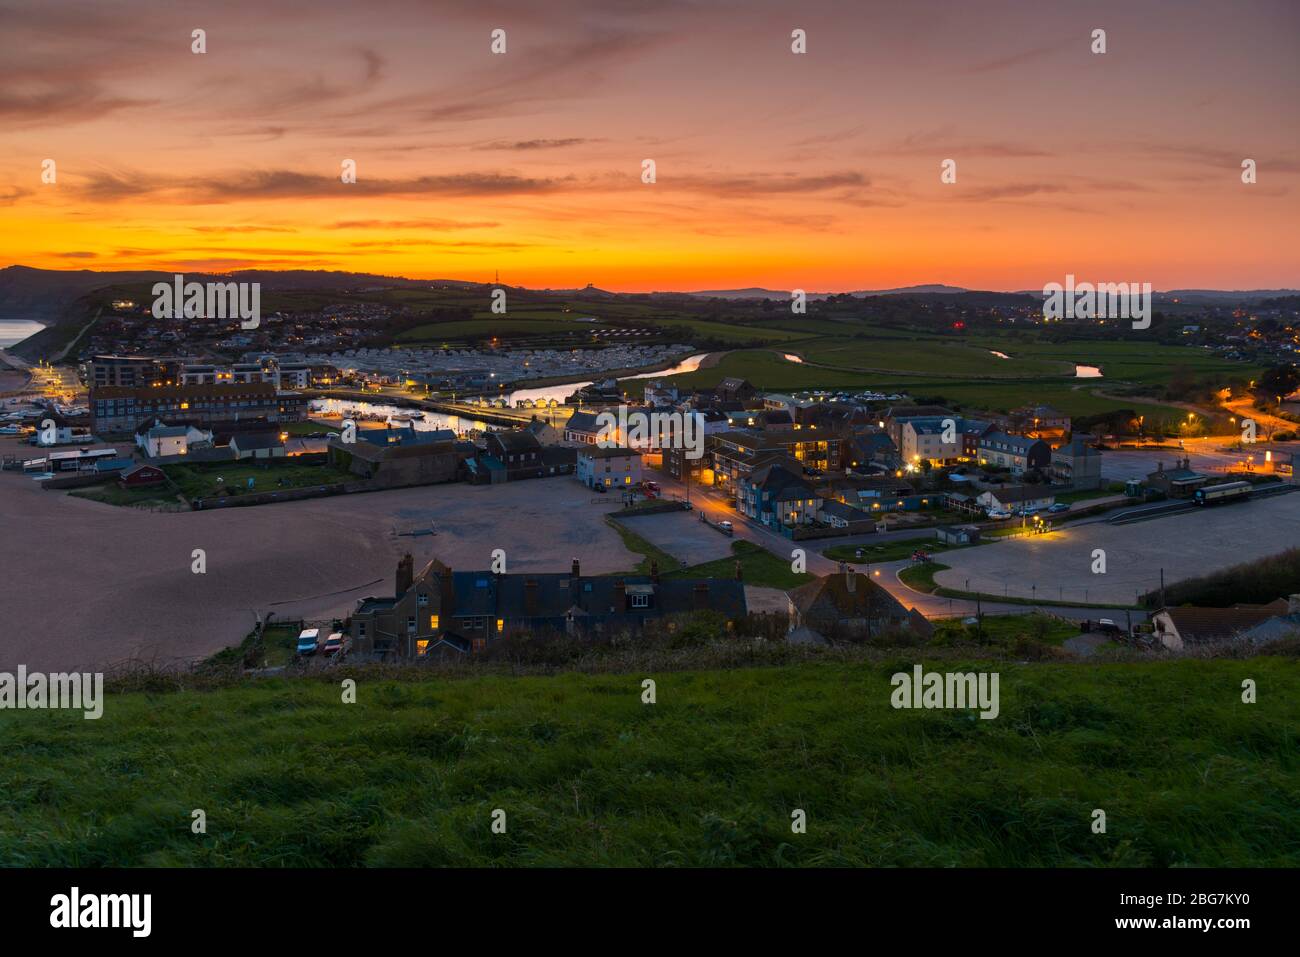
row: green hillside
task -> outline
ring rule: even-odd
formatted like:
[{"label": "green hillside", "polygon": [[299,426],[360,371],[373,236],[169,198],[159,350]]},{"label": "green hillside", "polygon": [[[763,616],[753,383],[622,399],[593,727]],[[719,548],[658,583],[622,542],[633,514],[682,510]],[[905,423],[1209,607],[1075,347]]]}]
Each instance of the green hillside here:
[{"label": "green hillside", "polygon": [[[1001,715],[985,721],[968,711],[893,710],[888,676],[913,664],[901,656],[882,661],[818,661],[740,670],[656,672],[657,704],[641,703],[641,674],[439,677],[406,668],[406,682],[358,674],[358,704],[342,705],[337,679],[270,680],[217,690],[111,695],[98,722],[65,712],[0,711],[1,864],[39,866],[190,865],[385,865],[1300,866],[1300,683],[1294,658],[1107,664],[1000,664]],[[1259,704],[1242,704],[1240,684],[1248,676],[1259,684]],[[807,812],[807,834],[791,833],[792,810]],[[207,834],[190,833],[193,809],[205,810]],[[1093,809],[1107,812],[1107,834],[1091,833]],[[491,814],[506,811],[506,834],[491,833]],[[933,662],[937,670],[965,670],[972,662]]]}]

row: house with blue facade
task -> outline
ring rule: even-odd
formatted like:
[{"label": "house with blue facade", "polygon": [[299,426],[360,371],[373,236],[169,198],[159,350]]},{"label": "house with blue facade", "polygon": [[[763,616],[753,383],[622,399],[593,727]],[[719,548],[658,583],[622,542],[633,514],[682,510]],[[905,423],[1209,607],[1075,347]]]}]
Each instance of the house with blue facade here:
[{"label": "house with blue facade", "polygon": [[777,530],[788,533],[791,528],[815,524],[823,499],[806,480],[782,465],[772,464],[758,469],[743,479],[737,488],[737,509],[747,516]]}]

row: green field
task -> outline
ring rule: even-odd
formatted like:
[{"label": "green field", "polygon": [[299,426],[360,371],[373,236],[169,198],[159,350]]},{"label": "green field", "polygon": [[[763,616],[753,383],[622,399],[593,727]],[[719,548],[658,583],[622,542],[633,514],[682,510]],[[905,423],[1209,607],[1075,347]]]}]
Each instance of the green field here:
[{"label": "green field", "polygon": [[[927,669],[998,671],[1000,716],[980,721],[973,711],[894,710],[889,677],[921,659],[897,653],[884,660],[822,661],[723,671],[654,671],[623,674],[451,678],[419,674],[401,683],[358,673],[357,704],[341,704],[338,679],[261,680],[219,690],[110,694],[97,722],[71,711],[0,711],[0,783],[6,798],[0,821],[0,861],[9,866],[880,866],[995,867],[1021,866],[1294,867],[1300,864],[1300,680],[1294,660],[1267,658],[1097,665],[993,663],[961,657],[929,658]],[[1258,682],[1259,704],[1241,703],[1242,679]],[[644,677],[656,680],[657,704],[641,703]],[[206,834],[190,831],[195,808],[206,812]],[[791,813],[807,815],[807,834],[792,834]],[[1107,813],[1106,834],[1091,832],[1096,808]],[[505,812],[506,833],[492,833],[496,809]]]},{"label": "green field", "polygon": [[966,375],[979,378],[1002,377],[1022,377],[1036,375],[1073,375],[1073,364],[1059,361],[1027,358],[999,359],[985,348],[947,341],[935,340],[919,344],[915,341],[893,338],[865,339],[822,339],[799,347],[798,352],[809,362],[851,369],[881,369],[899,373],[942,374],[947,377]]},{"label": "green field", "polygon": [[[960,547],[974,547],[949,545],[939,541],[932,536],[885,542],[880,544],[844,545],[831,546],[823,550],[823,555],[832,560],[859,564],[888,562],[910,558],[918,548],[930,553],[945,551]],[[863,557],[856,557],[859,550]]]},{"label": "green field", "polygon": [[764,548],[746,541],[734,541],[731,546],[733,557],[715,560],[675,571],[669,577],[720,578],[734,578],[736,561],[740,561],[743,578],[746,584],[789,590],[813,580],[815,575],[792,572],[790,561],[777,557]]},{"label": "green field", "polygon": [[[283,489],[325,485],[358,480],[355,475],[329,466],[288,463],[277,463],[265,466],[242,462],[166,466],[165,471],[188,499],[210,497],[222,491],[230,495],[272,492]],[[247,484],[250,477],[254,482],[254,488],[248,489]]]},{"label": "green field", "polygon": [[150,487],[132,488],[124,488],[113,478],[105,483],[71,491],[67,494],[122,507],[154,507],[174,504],[181,508],[187,507],[178,501],[175,489],[165,484]]},{"label": "green field", "polygon": [[[792,363],[771,350],[744,350],[728,353],[715,366],[672,377],[672,381],[688,387],[709,387],[727,376],[743,377],[758,387],[770,391],[795,391],[817,389],[858,390],[871,389],[884,392],[897,392],[919,398],[940,398],[964,408],[1002,412],[1030,403],[1049,404],[1070,415],[1079,417],[1125,408],[1145,417],[1149,429],[1165,425],[1171,428],[1186,416],[1186,411],[1151,400],[1098,396],[1092,391],[1116,387],[1107,380],[1043,377],[978,379],[930,378],[920,374],[907,376],[896,373],[873,373],[823,368],[807,363]],[[915,343],[910,348],[919,354],[930,346]],[[809,352],[806,342],[793,351]],[[1003,362],[990,357],[989,362]]]}]

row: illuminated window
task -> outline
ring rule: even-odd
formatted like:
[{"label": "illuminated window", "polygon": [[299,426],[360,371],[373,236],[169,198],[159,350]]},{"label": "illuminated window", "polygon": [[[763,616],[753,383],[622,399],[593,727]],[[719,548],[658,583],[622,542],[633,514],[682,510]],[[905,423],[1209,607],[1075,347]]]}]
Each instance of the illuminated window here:
[{"label": "illuminated window", "polygon": [[504,620],[499,618],[496,622],[496,627],[498,632],[503,631],[504,627]]},{"label": "illuminated window", "polygon": [[429,644],[429,640],[417,640],[417,655],[424,655],[426,652]]},{"label": "illuminated window", "polygon": [[435,630],[439,628],[439,615],[435,614],[430,616],[430,628]]}]

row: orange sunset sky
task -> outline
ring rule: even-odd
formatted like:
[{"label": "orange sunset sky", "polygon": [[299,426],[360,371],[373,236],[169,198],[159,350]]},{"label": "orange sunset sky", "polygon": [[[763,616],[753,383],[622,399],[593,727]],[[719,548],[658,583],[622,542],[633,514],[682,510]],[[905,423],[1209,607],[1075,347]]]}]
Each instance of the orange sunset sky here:
[{"label": "orange sunset sky", "polygon": [[[557,288],[589,283],[618,291],[760,286],[836,292],[937,282],[987,289],[1031,289],[1073,273],[1084,280],[1152,282],[1157,289],[1300,287],[1296,234],[1300,172],[1300,2],[813,2],[635,0],[515,2],[245,2],[0,0],[0,263],[54,268],[203,270],[313,268],[488,281]],[[1092,29],[1106,29],[1108,53],[1090,52]],[[1242,159],[1257,160],[1258,183],[1241,183]],[[356,160],[358,183],[340,183],[341,161]],[[807,54],[790,52],[792,29],[807,31]],[[506,30],[506,54],[489,52],[492,29]],[[192,29],[207,30],[207,53],[191,53]],[[957,183],[940,183],[940,163],[956,160]],[[42,160],[56,160],[57,183],[41,183]],[[644,158],[656,160],[657,183],[640,182]]]}]

